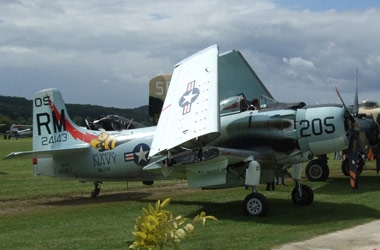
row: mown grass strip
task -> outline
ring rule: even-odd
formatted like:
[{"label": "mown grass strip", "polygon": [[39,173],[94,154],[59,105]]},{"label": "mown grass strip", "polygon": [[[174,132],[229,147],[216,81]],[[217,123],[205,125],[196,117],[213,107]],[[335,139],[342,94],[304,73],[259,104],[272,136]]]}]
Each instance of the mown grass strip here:
[{"label": "mown grass strip", "polygon": [[[10,161],[0,161],[0,249],[127,249],[133,238],[132,234],[136,217],[141,215],[141,209],[149,203],[154,203],[158,199],[172,198],[169,208],[173,213],[190,218],[202,211],[219,218],[217,223],[212,222],[203,227],[197,227],[196,234],[180,244],[185,249],[269,249],[289,242],[303,240],[319,235],[350,227],[380,218],[380,192],[379,179],[374,169],[374,163],[367,163],[367,168],[360,177],[360,189],[354,191],[349,188],[348,179],[340,172],[340,161],[329,160],[330,176],[326,182],[309,182],[305,179],[302,181],[312,187],[315,193],[315,200],[311,206],[303,207],[293,205],[290,196],[294,184],[290,179],[286,179],[286,186],[277,186],[275,191],[266,191],[264,184],[258,188],[269,200],[271,210],[266,218],[246,217],[242,212],[242,201],[249,192],[241,188],[213,190],[187,189],[181,182],[173,181],[159,182],[150,187],[143,186],[139,183],[129,183],[127,188],[124,182],[104,183],[100,197],[91,200],[89,194],[93,187],[91,183],[81,183],[73,181],[63,181],[53,178],[32,176],[32,165],[30,159],[17,159]],[[31,150],[31,139],[0,141],[3,156],[12,151]]]}]

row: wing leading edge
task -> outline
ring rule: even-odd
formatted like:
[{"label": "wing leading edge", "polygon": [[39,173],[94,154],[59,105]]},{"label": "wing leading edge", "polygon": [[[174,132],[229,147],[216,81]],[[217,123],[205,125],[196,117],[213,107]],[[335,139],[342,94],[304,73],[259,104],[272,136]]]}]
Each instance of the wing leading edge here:
[{"label": "wing leading edge", "polygon": [[166,97],[153,141],[151,147],[150,156],[178,147],[191,147],[195,145],[203,145],[208,143],[220,134],[219,104],[218,65],[218,45],[213,45],[201,51],[182,61],[175,66],[168,93]]}]

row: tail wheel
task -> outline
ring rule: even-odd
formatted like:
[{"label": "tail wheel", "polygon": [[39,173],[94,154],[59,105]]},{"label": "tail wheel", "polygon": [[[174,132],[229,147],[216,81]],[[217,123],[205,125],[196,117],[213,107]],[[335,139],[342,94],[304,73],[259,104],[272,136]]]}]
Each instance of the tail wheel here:
[{"label": "tail wheel", "polygon": [[311,205],[314,199],[314,193],[312,189],[309,186],[305,185],[301,185],[302,191],[302,197],[301,197],[299,192],[298,187],[295,187],[292,192],[292,200],[294,204],[299,205]]},{"label": "tail wheel", "polygon": [[250,193],[244,200],[244,212],[246,215],[250,215],[260,217],[262,217],[266,215],[269,209],[269,205],[267,200],[265,196],[259,193]]},{"label": "tail wheel", "polygon": [[324,181],[328,178],[329,174],[329,169],[326,162],[320,159],[314,159],[308,163],[305,169],[305,173],[308,180],[311,181]]},{"label": "tail wheel", "polygon": [[102,182],[98,181],[95,181],[94,184],[94,189],[91,193],[91,197],[94,198],[96,198],[99,194],[101,190],[100,185]]}]

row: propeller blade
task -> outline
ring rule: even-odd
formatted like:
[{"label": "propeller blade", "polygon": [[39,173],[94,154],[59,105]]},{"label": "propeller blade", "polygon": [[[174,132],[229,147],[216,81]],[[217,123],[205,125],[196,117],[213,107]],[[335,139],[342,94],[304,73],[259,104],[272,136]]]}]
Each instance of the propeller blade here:
[{"label": "propeller blade", "polygon": [[335,89],[337,94],[350,118],[351,122],[350,132],[351,132],[350,140],[349,145],[349,155],[350,177],[350,184],[353,190],[358,188],[358,174],[357,167],[359,151],[359,145],[366,154],[373,158],[373,153],[371,148],[369,145],[368,141],[364,132],[360,130],[360,125],[357,118],[358,112],[358,85],[356,81],[356,87],[354,104],[353,113],[350,112],[339,92],[338,88],[335,85]]},{"label": "propeller blade", "polygon": [[372,118],[373,120],[376,124],[378,128],[377,131],[377,136],[376,141],[377,139],[376,156],[376,169],[378,175],[380,171],[380,139],[379,135],[380,125],[377,120],[377,118],[376,120],[373,113],[371,113]]},{"label": "propeller blade", "polygon": [[356,86],[355,95],[354,102],[353,113],[355,117],[358,115],[358,68],[356,68]]},{"label": "propeller blade", "polygon": [[376,170],[377,174],[379,174],[380,168],[380,154],[379,149],[377,149],[378,153],[377,151],[376,162]]},{"label": "propeller blade", "polygon": [[337,86],[335,86],[335,90],[338,96],[344,107],[347,112],[350,112],[343,99],[341,95],[340,94],[339,90],[338,90]]},{"label": "propeller blade", "polygon": [[337,86],[335,86],[335,90],[341,102],[344,107],[345,111],[348,113],[350,118],[352,122],[355,122],[355,118],[352,114],[348,107],[348,105],[347,107],[341,95],[340,94],[339,90],[338,90]]},{"label": "propeller blade", "polygon": [[378,137],[377,139],[376,155],[376,171],[378,175],[380,171],[380,140]]},{"label": "propeller blade", "polygon": [[358,178],[357,171],[358,151],[358,134],[359,133],[355,132],[351,135],[349,146],[350,151],[349,154],[350,177],[350,184],[353,190],[358,188]]},{"label": "propeller blade", "polygon": [[369,143],[365,133],[363,132],[365,131],[359,131],[359,144],[362,150],[370,161],[374,160],[374,155],[371,147]]}]

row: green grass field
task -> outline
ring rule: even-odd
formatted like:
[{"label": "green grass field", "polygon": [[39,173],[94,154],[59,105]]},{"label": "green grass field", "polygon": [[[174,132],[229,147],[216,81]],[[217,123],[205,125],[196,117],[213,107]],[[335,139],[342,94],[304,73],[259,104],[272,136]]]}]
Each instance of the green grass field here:
[{"label": "green grass field", "polygon": [[[267,217],[257,218],[242,215],[242,201],[249,191],[237,188],[218,190],[187,189],[185,181],[162,181],[148,187],[138,183],[128,183],[128,188],[126,182],[104,183],[99,197],[95,199],[90,198],[90,193],[93,188],[92,183],[81,183],[74,181],[63,181],[53,178],[32,176],[32,159],[0,160],[0,249],[126,249],[133,240],[132,232],[134,228],[135,218],[141,215],[141,209],[151,203],[171,197],[172,201],[168,208],[176,215],[181,215],[190,218],[203,211],[218,218],[218,222],[211,221],[204,227],[197,225],[195,234],[181,244],[181,249],[270,249],[294,241],[308,239],[314,236],[327,233],[361,224],[380,218],[380,179],[376,174],[374,163],[366,163],[366,168],[360,178],[360,189],[355,191],[350,189],[348,179],[340,172],[340,161],[332,160],[332,155],[329,162],[330,176],[326,182],[309,182],[304,178],[304,183],[312,187],[315,193],[314,204],[304,207],[293,205],[290,195],[294,185],[290,179],[286,179],[287,186],[278,186],[275,191],[266,191],[263,184],[258,189],[269,199],[270,209]],[[18,140],[0,140],[1,158],[13,151],[31,150],[31,138]]]}]

